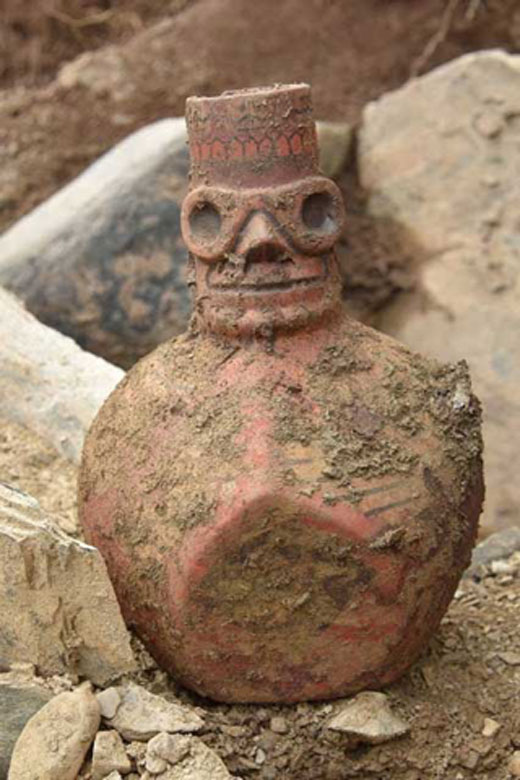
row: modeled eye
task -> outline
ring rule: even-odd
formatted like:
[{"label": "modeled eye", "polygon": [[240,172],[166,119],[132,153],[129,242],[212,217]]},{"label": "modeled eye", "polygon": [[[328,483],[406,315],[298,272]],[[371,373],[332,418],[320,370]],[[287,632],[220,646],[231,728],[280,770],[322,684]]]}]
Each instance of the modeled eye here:
[{"label": "modeled eye", "polygon": [[332,234],[336,231],[338,226],[337,219],[337,204],[329,192],[317,192],[309,195],[304,199],[302,206],[302,218],[303,222],[308,229],[324,235]]},{"label": "modeled eye", "polygon": [[219,234],[222,220],[219,211],[213,204],[208,201],[201,201],[193,207],[189,216],[189,226],[191,234],[196,238],[205,242],[213,240],[217,238]]}]

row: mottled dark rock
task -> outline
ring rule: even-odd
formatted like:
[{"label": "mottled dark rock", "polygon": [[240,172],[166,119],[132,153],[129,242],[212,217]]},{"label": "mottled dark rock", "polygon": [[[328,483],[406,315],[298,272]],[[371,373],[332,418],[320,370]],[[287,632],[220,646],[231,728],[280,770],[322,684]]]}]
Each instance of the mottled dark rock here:
[{"label": "mottled dark rock", "polygon": [[0,780],[6,780],[11,756],[16,742],[26,723],[51,697],[50,693],[36,684],[5,683],[0,679]]},{"label": "mottled dark rock", "polygon": [[159,343],[184,330],[191,310],[190,298],[186,281],[187,253],[180,239],[179,208],[187,181],[188,160],[184,119],[166,119],[144,128],[123,141],[63,189],[11,228],[0,240],[0,283],[20,296],[31,312],[47,324],[71,336],[83,347],[123,366],[128,366]]}]

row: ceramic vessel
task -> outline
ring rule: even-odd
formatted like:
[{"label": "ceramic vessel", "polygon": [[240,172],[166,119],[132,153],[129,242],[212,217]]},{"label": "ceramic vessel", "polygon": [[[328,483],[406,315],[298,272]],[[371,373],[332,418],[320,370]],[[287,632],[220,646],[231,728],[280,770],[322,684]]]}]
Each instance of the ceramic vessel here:
[{"label": "ceramic vessel", "polygon": [[334,245],[343,225],[343,203],[336,185],[319,175],[309,88],[304,84],[226,93],[216,98],[190,98],[186,109],[192,161],[190,191],[183,205],[182,231],[194,265],[195,313],[188,333],[159,347],[134,367],[104,405],[86,441],[80,481],[80,516],[88,538],[103,553],[124,614],[158,662],[186,685],[219,701],[280,702],[330,698],[390,683],[410,666],[439,624],[471,555],[483,496],[479,405],[472,394],[466,365],[444,366],[413,353],[389,338],[349,318],[343,311]]}]

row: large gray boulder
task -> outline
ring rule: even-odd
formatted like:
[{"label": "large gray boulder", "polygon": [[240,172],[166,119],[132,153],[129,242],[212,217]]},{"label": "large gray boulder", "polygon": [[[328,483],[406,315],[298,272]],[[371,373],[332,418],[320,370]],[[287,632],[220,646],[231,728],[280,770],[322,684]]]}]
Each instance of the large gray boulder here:
[{"label": "large gray boulder", "polygon": [[39,322],[11,295],[0,288],[0,418],[11,420],[33,431],[68,459],[79,463],[85,433],[103,401],[125,374],[122,370],[83,350],[73,341]]},{"label": "large gray boulder", "polygon": [[400,296],[382,315],[378,326],[413,348],[451,362],[465,357],[470,366],[476,392],[483,403],[487,496],[483,525],[487,531],[520,522],[520,480],[516,477],[520,451],[520,226],[520,58],[498,50],[467,55],[442,67],[367,106],[359,135],[359,171],[362,185],[368,190],[371,213],[397,222],[416,252],[418,282],[415,291]]},{"label": "large gray boulder", "polygon": [[[75,339],[84,348],[126,368],[163,341],[184,331],[191,315],[191,298],[189,287],[188,255],[181,238],[180,207],[187,188],[189,161],[184,118],[161,120],[136,132],[117,145],[68,185],[17,223],[0,238],[0,284],[16,293],[40,320]],[[336,176],[345,164],[350,150],[352,131],[347,123],[317,123],[321,150],[320,162],[327,175]],[[75,73],[76,64],[72,63],[62,73]]]},{"label": "large gray boulder", "polygon": [[101,686],[136,668],[128,634],[103,560],[98,550],[68,536],[47,516],[42,513],[37,502],[27,495],[0,483],[0,667],[17,662],[26,662],[34,665],[42,675],[66,673],[78,674]]},{"label": "large gray boulder", "polygon": [[0,284],[19,295],[34,314],[45,323],[71,336],[85,348],[126,367],[162,341],[184,330],[191,308],[186,275],[187,253],[180,239],[179,210],[187,183],[188,157],[184,119],[163,119],[136,132],[115,147],[64,188],[10,228],[0,240]]}]

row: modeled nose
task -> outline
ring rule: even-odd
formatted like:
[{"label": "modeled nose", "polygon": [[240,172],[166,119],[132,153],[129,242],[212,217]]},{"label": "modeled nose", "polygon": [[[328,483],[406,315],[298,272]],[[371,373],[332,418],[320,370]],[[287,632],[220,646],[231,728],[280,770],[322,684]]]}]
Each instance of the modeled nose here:
[{"label": "modeled nose", "polygon": [[254,212],[244,226],[235,247],[234,253],[245,259],[246,264],[257,262],[275,262],[288,254],[288,248],[278,231],[267,215],[260,212]]}]

